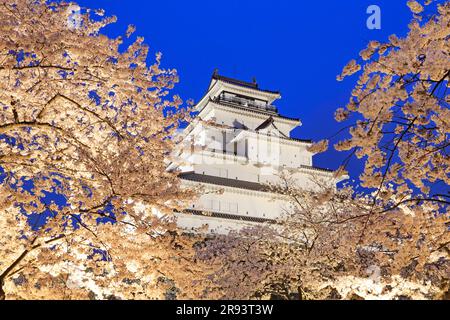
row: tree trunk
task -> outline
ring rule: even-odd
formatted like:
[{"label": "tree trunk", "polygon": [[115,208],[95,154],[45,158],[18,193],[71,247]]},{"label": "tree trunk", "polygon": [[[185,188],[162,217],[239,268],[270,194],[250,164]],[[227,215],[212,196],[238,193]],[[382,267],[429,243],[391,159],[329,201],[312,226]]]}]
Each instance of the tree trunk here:
[{"label": "tree trunk", "polygon": [[303,292],[302,287],[299,286],[298,289],[298,294],[299,300],[303,300]]},{"label": "tree trunk", "polygon": [[0,301],[5,300],[6,298],[6,294],[3,288],[4,283],[2,280],[0,283]]}]

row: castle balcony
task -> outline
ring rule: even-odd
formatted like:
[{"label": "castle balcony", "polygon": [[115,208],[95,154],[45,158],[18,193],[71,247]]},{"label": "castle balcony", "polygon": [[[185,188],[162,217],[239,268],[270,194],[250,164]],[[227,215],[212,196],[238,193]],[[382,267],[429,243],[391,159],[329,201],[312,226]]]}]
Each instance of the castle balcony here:
[{"label": "castle balcony", "polygon": [[215,102],[223,103],[228,104],[234,105],[242,107],[248,107],[254,109],[263,111],[268,112],[278,113],[278,108],[272,105],[260,102],[257,102],[251,99],[248,99],[243,97],[233,96],[222,94],[215,99]]}]

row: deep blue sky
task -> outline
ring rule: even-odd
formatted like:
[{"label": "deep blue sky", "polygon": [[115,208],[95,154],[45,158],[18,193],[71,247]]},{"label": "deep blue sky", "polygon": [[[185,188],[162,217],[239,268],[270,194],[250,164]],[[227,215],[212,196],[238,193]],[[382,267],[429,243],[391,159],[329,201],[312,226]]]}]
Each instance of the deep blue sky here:
[{"label": "deep blue sky", "polygon": [[[124,33],[128,24],[136,24],[138,35],[144,36],[153,53],[160,50],[163,54],[163,67],[178,69],[180,81],[175,91],[185,99],[191,98],[198,101],[204,93],[214,69],[218,68],[221,74],[249,81],[255,76],[262,88],[282,91],[282,99],[276,102],[282,114],[302,118],[303,126],[293,132],[294,137],[320,139],[333,135],[343,125],[334,121],[334,110],[347,102],[356,77],[338,83],[335,78],[350,59],[355,58],[370,40],[385,41],[390,34],[405,35],[411,16],[405,0],[332,0],[310,1],[261,0],[199,1],[173,0],[168,1],[136,0],[79,0],[80,5],[105,9],[108,15],[116,15],[119,22],[104,31],[114,36]],[[315,157],[315,166],[337,168],[346,155],[342,153],[331,151]],[[373,4],[378,5],[382,12],[381,30],[370,30],[366,28],[367,7]],[[360,166],[355,161],[350,167],[352,176],[356,177]]]}]

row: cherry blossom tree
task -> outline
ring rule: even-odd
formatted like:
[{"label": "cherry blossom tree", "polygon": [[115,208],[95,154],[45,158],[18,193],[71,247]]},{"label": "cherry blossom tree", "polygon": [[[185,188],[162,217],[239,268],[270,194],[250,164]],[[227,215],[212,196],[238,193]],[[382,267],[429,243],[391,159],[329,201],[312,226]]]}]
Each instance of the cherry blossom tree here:
[{"label": "cherry blossom tree", "polygon": [[[448,163],[449,113],[447,92],[450,68],[448,46],[450,6],[448,2],[437,6],[436,13],[424,3],[407,1],[415,17],[405,38],[391,36],[388,43],[371,42],[360,54],[362,62],[353,60],[345,67],[338,80],[362,71],[349,103],[336,111],[336,121],[349,121],[349,137],[334,146],[364,160],[365,168],[360,178],[364,192],[357,192],[349,186],[339,189],[325,185],[313,176],[318,188],[313,192],[298,188],[288,173],[280,175],[281,183],[269,186],[275,194],[283,195],[289,205],[284,216],[273,224],[263,225],[205,239],[201,234],[184,234],[177,230],[171,212],[182,209],[197,193],[182,188],[175,172],[165,170],[174,150],[173,132],[189,116],[179,97],[168,98],[169,93],[178,79],[175,70],[162,70],[160,53],[151,65],[147,64],[149,49],[139,37],[129,46],[124,46],[122,37],[112,39],[99,32],[107,25],[116,21],[114,17],[104,18],[102,10],[92,11],[72,3],[22,0],[1,1],[0,15],[0,299],[164,299],[182,298],[247,299],[340,299],[365,298],[439,298],[449,289],[450,259],[450,233],[448,229]],[[331,142],[323,140],[311,147],[310,151],[323,152]],[[132,38],[135,28],[130,26],[123,37]],[[345,164],[336,174],[345,174]]]},{"label": "cherry blossom tree", "polygon": [[[402,219],[402,229],[396,233],[404,239],[417,239],[415,246],[407,245],[401,249],[401,265],[410,260],[409,270],[423,272],[424,261],[435,258],[436,250],[444,253],[444,264],[448,262],[450,244],[448,227],[450,195],[449,184],[449,97],[448,93],[450,64],[448,38],[450,34],[450,3],[446,1],[411,1],[406,2],[414,15],[409,27],[409,32],[405,39],[392,35],[387,43],[370,42],[367,48],[360,52],[361,63],[353,60],[345,67],[338,80],[362,70],[348,104],[336,111],[336,121],[350,121],[350,138],[335,144],[336,150],[349,150],[359,158],[365,160],[365,168],[361,177],[362,186],[375,190],[370,211],[366,214],[363,233],[381,219]],[[423,232],[429,232],[427,239],[436,243],[423,246],[426,242]],[[399,210],[409,214],[405,215],[396,214]]]},{"label": "cherry blossom tree", "polygon": [[[175,239],[169,234],[177,234],[171,214],[175,208],[183,208],[183,200],[194,195],[192,191],[182,189],[176,172],[166,172],[167,160],[173,148],[171,137],[181,122],[189,117],[178,96],[167,96],[178,80],[176,71],[161,69],[161,53],[151,65],[147,64],[149,48],[139,36],[130,45],[124,46],[124,38],[131,38],[135,27],[130,26],[123,37],[111,38],[101,33],[101,29],[116,21],[115,17],[103,17],[103,11],[80,8],[74,3],[21,0],[0,2],[0,275],[0,297],[48,298],[55,294],[61,297],[85,297],[89,294],[104,298],[108,295],[124,298],[159,295],[147,289],[156,283],[149,280],[161,264],[171,265],[176,258],[180,267],[189,270],[183,264],[195,241],[191,237]],[[173,268],[167,267],[166,281],[174,281]],[[60,286],[72,288],[61,293]],[[181,254],[179,248],[185,248],[186,252]]]},{"label": "cherry blossom tree", "polygon": [[[349,121],[350,138],[338,142],[335,146],[337,150],[348,150],[360,159],[364,159],[365,167],[361,176],[362,186],[376,190],[374,202],[381,201],[387,208],[409,203],[420,205],[428,201],[448,208],[449,200],[449,156],[449,97],[447,92],[450,67],[448,39],[449,33],[450,5],[447,1],[437,5],[437,11],[427,10],[418,1],[408,1],[408,5],[414,14],[414,18],[410,24],[408,35],[404,38],[391,35],[387,44],[372,40],[366,49],[360,52],[363,66],[355,60],[350,61],[338,78],[340,80],[362,70],[349,102],[344,108],[339,108],[336,113],[336,121]],[[427,5],[434,2],[426,1]]]},{"label": "cherry blossom tree", "polygon": [[442,215],[432,219],[429,214],[432,208],[424,207],[412,211],[404,205],[375,216],[367,227],[365,217],[371,213],[373,197],[355,191],[349,186],[337,189],[321,184],[319,179],[311,177],[317,184],[317,191],[311,192],[296,186],[289,173],[281,176],[283,183],[272,186],[272,191],[286,196],[290,204],[284,216],[277,220],[276,224],[248,228],[208,240],[199,251],[199,258],[216,267],[210,276],[213,281],[206,286],[215,285],[207,292],[213,297],[239,299],[327,299],[382,298],[391,299],[405,297],[420,299],[438,299],[449,289],[448,277],[450,266],[448,243],[450,235],[445,225],[446,217]]},{"label": "cherry blossom tree", "polygon": [[[207,242],[201,253],[201,258],[219,265],[218,271],[212,275],[218,296],[237,298],[266,298],[270,297],[320,299],[383,298],[442,298],[449,289],[450,260],[449,203],[449,141],[449,120],[448,92],[450,63],[448,40],[450,32],[450,2],[439,3],[435,10],[425,7],[433,2],[407,1],[414,16],[405,39],[392,35],[387,43],[372,41],[360,54],[362,63],[352,59],[344,69],[338,80],[362,71],[347,106],[336,111],[336,121],[349,121],[349,138],[336,144],[335,148],[364,160],[365,167],[360,179],[364,192],[356,192],[348,186],[338,190],[319,185],[318,192],[309,192],[298,188],[285,174],[281,184],[273,187],[273,191],[288,196],[294,210],[288,210],[285,217],[273,225],[257,228],[251,228]],[[323,152],[328,148],[329,140],[323,140],[311,146],[310,151]],[[345,163],[336,173],[345,173]]]}]

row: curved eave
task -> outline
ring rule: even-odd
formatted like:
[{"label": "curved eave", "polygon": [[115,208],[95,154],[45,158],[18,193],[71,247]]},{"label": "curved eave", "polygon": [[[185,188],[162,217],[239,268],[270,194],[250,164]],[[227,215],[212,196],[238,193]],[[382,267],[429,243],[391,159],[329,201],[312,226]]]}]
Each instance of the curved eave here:
[{"label": "curved eave", "polygon": [[313,145],[312,140],[308,140],[289,137],[277,136],[270,135],[263,133],[253,131],[245,130],[244,130],[238,134],[231,142],[231,143],[244,137],[250,135],[248,134],[252,134],[256,136],[261,136],[267,138],[275,139],[279,139],[282,141],[289,143],[297,143],[309,146]]},{"label": "curved eave", "polygon": [[[229,188],[237,190],[245,190],[265,194],[269,194],[272,196],[277,196],[279,197],[284,195],[275,193],[270,190],[269,186],[261,183],[238,180],[194,173],[192,172],[187,172],[179,175],[180,179],[194,184],[202,184],[211,186],[217,188]],[[329,177],[333,177],[334,171],[326,169],[306,166],[303,166],[298,169],[301,171],[312,171]]]},{"label": "curved eave", "polygon": [[247,190],[255,192],[270,193],[276,195],[275,193],[271,192],[267,186],[259,183],[232,179],[212,176],[193,173],[189,172],[190,173],[184,173],[179,175],[180,179],[186,181],[191,182],[195,184],[202,184],[209,185],[214,187]]},{"label": "curved eave", "polygon": [[244,93],[254,95],[258,95],[265,98],[270,103],[276,100],[281,98],[281,95],[279,91],[272,91],[258,88],[246,82],[220,76],[221,77],[212,77],[209,87],[208,92],[212,90],[216,85],[221,85],[225,88]]},{"label": "curved eave", "polygon": [[[266,112],[262,110],[256,110],[249,108],[242,107],[223,103],[209,99],[207,102],[232,109],[237,109],[241,111],[246,112],[250,114],[259,114],[265,117],[269,117],[271,116],[274,118],[280,119],[280,120],[293,123],[297,126],[301,126],[302,124],[301,120],[299,118],[295,118],[284,116],[270,112]],[[198,111],[202,112],[206,106],[206,104]]]},{"label": "curved eave", "polygon": [[258,217],[238,215],[239,214],[232,214],[216,212],[212,211],[202,210],[187,209],[176,213],[181,213],[186,215],[190,215],[199,216],[207,218],[214,218],[230,220],[238,221],[242,222],[261,223],[266,223],[275,224],[277,220]]}]

